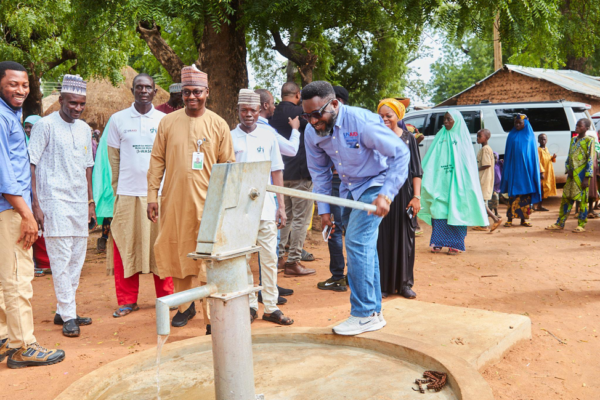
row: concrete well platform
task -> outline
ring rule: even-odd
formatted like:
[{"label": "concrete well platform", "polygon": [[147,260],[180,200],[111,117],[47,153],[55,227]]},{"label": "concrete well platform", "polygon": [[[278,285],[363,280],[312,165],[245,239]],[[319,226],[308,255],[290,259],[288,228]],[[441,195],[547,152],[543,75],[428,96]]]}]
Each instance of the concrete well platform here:
[{"label": "concrete well platform", "polygon": [[[448,373],[448,385],[439,393],[427,392],[427,399],[493,400],[490,387],[472,365],[442,348],[433,349],[428,345],[411,339],[379,332],[373,332],[354,337],[334,336],[328,328],[283,328],[253,331],[253,349],[256,393],[264,394],[266,400],[335,399],[419,399],[425,396],[412,390],[414,379],[421,377],[424,370],[431,369]],[[156,351],[152,349],[110,363],[80,379],[58,396],[57,400],[126,399],[157,399],[156,370]],[[168,344],[163,347],[160,374],[160,399],[214,399],[213,369],[210,337],[205,336]]]},{"label": "concrete well platform", "polygon": [[415,340],[431,345],[433,349],[443,349],[451,354],[462,358],[479,370],[500,361],[506,352],[519,341],[531,339],[531,320],[527,317],[519,315],[500,313],[477,309],[451,306],[423,302],[414,300],[397,299],[384,303],[384,315],[388,325],[381,332]]}]

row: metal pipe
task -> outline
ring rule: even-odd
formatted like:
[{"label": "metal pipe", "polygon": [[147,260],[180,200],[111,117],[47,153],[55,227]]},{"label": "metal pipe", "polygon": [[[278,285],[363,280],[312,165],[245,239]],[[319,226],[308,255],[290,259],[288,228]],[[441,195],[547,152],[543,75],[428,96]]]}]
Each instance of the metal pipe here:
[{"label": "metal pipe", "polygon": [[254,378],[251,333],[249,309],[249,298],[247,294],[225,302],[219,299],[209,298],[209,306],[211,310],[211,321],[214,375],[215,392],[217,400],[255,400]]},{"label": "metal pipe", "polygon": [[157,335],[170,335],[170,307],[174,307],[186,303],[205,298],[217,292],[218,288],[214,283],[208,283],[208,284],[195,288],[156,299],[156,313]]},{"label": "metal pipe", "polygon": [[318,194],[311,192],[302,191],[285,187],[272,185],[267,185],[266,190],[269,192],[278,193],[292,197],[295,197],[327,203],[343,207],[347,207],[364,211],[375,212],[377,208],[374,205],[327,195]]}]

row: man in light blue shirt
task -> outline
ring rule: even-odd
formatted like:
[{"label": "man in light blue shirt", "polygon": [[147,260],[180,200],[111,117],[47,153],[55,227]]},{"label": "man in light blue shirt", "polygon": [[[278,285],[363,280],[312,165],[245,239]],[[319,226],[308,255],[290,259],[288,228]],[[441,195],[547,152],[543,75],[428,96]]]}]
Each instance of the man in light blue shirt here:
[{"label": "man in light blue shirt", "polygon": [[30,165],[25,133],[21,124],[22,106],[29,93],[29,83],[27,71],[22,65],[11,61],[0,62],[0,362],[8,356],[8,368],[19,368],[37,365],[49,365],[64,361],[65,353],[61,350],[48,350],[38,344],[34,335],[34,327],[31,300],[33,293],[31,282],[34,276],[34,267],[31,247],[38,236],[38,225],[31,210],[31,180]]},{"label": "man in light blue shirt", "polygon": [[298,117],[294,119],[288,118],[292,130],[291,135],[289,140],[284,137],[274,128],[270,125],[268,119],[272,117],[275,110],[274,99],[271,93],[265,89],[258,89],[254,91],[261,96],[261,104],[259,117],[257,123],[274,134],[277,140],[280,150],[281,155],[292,157],[296,156],[299,146],[300,138],[300,134],[299,130],[300,126],[300,122]]},{"label": "man in light blue shirt", "polygon": [[[381,294],[377,248],[378,228],[381,221],[389,211],[390,204],[407,178],[410,155],[407,147],[383,122],[379,116],[367,110],[343,105],[336,99],[334,89],[328,82],[316,81],[302,89],[304,117],[310,124],[305,131],[305,141],[308,167],[314,184],[313,192],[328,195],[332,194],[332,164],[336,169],[342,182],[340,189],[340,197],[372,204],[378,207],[373,216],[366,212],[345,207],[342,218],[346,231],[346,246],[349,284],[351,289],[351,317],[333,328],[334,332],[341,335],[354,335],[383,328],[386,323],[381,312]],[[323,226],[332,226],[329,204],[319,202],[318,207]]]}]

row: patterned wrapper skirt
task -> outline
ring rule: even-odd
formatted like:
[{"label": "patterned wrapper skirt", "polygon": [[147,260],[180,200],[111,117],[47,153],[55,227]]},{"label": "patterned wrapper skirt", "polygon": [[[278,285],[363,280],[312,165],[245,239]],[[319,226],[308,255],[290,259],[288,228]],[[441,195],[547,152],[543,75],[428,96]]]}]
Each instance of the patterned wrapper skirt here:
[{"label": "patterned wrapper skirt", "polygon": [[430,244],[433,247],[447,247],[463,251],[465,251],[465,239],[467,235],[467,226],[452,226],[447,224],[447,219],[432,219],[432,234]]},{"label": "patterned wrapper skirt", "polygon": [[532,194],[527,194],[529,195],[524,195],[509,197],[508,203],[507,214],[508,221],[512,221],[512,219],[529,219],[529,215],[531,214],[531,208]]}]

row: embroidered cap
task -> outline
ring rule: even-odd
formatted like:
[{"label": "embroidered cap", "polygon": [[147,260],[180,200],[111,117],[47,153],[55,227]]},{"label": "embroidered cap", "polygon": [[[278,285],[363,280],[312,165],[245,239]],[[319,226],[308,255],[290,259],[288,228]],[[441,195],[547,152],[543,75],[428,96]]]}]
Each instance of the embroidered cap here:
[{"label": "embroidered cap", "polygon": [[61,87],[61,93],[69,93],[81,95],[86,95],[86,91],[87,83],[78,75],[73,75],[68,74],[64,75]]},{"label": "embroidered cap", "polygon": [[175,83],[169,86],[169,92],[172,93],[180,93],[182,90],[182,83]]},{"label": "embroidered cap", "polygon": [[191,66],[187,66],[182,69],[181,74],[182,86],[199,86],[208,87],[208,81],[207,74],[201,71],[194,64]]},{"label": "embroidered cap", "polygon": [[247,105],[256,106],[260,106],[261,104],[260,99],[260,95],[251,90],[247,89],[241,89],[239,93],[238,105],[244,104]]}]

